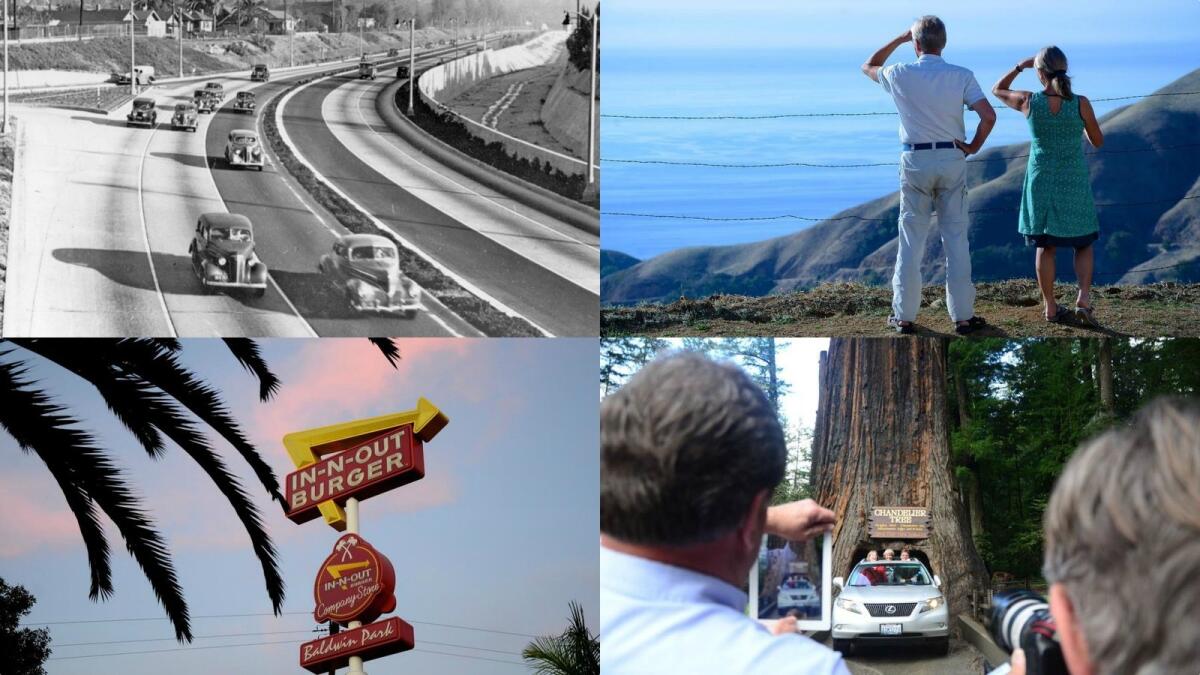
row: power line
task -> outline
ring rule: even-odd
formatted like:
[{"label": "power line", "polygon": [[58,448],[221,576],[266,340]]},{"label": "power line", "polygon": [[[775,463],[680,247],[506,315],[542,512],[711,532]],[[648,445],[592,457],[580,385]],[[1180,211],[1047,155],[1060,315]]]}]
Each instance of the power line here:
[{"label": "power line", "polygon": [[[61,643],[53,642],[52,647],[58,648],[80,646],[89,646],[132,643],[163,641],[175,641],[175,637],[167,637],[163,638],[154,638],[89,642],[69,643]],[[216,635],[194,636],[194,639],[213,639],[235,637],[243,637],[263,635],[273,635],[303,633],[312,633],[312,630],[295,630],[290,631],[256,632]]]},{"label": "power line", "polygon": [[[848,168],[883,167],[899,166],[899,162],[883,162],[836,164],[801,162],[745,163],[727,163],[673,160],[629,159],[625,158],[601,158],[602,163],[612,163],[646,165],[688,166],[697,167],[747,169],[804,167],[805,168],[831,168],[835,169]],[[1083,152],[1085,156],[1124,154],[1196,148],[1200,147],[1200,143],[1190,143],[1162,146],[1148,146],[1137,148],[1118,149]],[[965,160],[969,163],[1027,158],[1029,153],[1010,155],[991,155]]]},{"label": "power line", "polygon": [[[895,110],[885,112],[861,112],[857,113],[845,112],[817,113],[789,113],[754,115],[645,115],[602,113],[601,118],[620,119],[692,121],[703,120],[764,120],[802,118],[871,116],[894,116],[898,114]],[[1088,98],[1093,102],[1104,102],[1157,97],[1197,95],[1200,91],[1187,91],[1185,92],[1170,92],[1098,98]],[[1000,107],[1008,108],[996,102]]]},{"label": "power line", "polygon": [[450,653],[424,649],[418,647],[413,650],[425,653],[442,655],[486,661],[490,661],[500,663],[504,663],[512,665],[524,666],[525,664],[521,662],[503,660],[477,656]]},{"label": "power line", "polygon": [[[138,617],[136,618],[113,618],[107,619],[46,621],[24,624],[28,627],[81,624],[124,622],[135,622],[168,620],[167,617]],[[490,629],[472,626],[411,620],[406,620],[411,624],[428,625],[451,628],[530,638],[538,638],[538,635]],[[192,615],[190,619],[271,617],[276,615],[271,613],[247,613],[243,614],[224,614]],[[306,615],[311,616],[311,612],[303,611],[281,612],[280,615]]]}]

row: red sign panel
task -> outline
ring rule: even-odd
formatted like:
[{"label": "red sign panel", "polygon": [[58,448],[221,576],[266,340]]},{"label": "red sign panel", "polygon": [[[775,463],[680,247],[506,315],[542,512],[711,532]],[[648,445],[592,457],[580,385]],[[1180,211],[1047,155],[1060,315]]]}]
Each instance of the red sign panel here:
[{"label": "red sign panel", "polygon": [[359,656],[367,660],[389,655],[412,649],[415,644],[413,627],[397,616],[305,643],[300,646],[300,665],[313,673],[323,673],[330,670],[346,667],[351,656]]},{"label": "red sign panel", "polygon": [[355,620],[372,621],[382,614],[395,610],[395,572],[389,560],[356,534],[345,534],[336,541],[333,553],[322,563],[314,584],[315,620],[321,622],[332,620],[344,624]]},{"label": "red sign panel", "polygon": [[408,424],[375,433],[339,441],[312,449],[318,455],[330,454],[322,460],[304,467],[287,475],[284,487],[289,519],[300,524],[319,516],[318,504],[331,500],[341,504],[349,497],[364,499],[422,478],[424,474],[423,447],[420,439],[414,436],[413,425]]}]

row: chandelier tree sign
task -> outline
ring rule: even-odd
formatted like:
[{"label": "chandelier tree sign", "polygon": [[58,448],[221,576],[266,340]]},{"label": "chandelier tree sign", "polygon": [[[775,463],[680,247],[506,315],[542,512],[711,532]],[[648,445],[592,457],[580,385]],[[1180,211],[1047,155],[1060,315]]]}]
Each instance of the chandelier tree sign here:
[{"label": "chandelier tree sign", "polygon": [[346,626],[347,630],[300,645],[300,665],[314,674],[349,665],[351,675],[363,675],[362,661],[410,650],[416,645],[412,626],[398,617],[377,618],[396,609],[395,587],[396,577],[391,562],[363,538],[359,530],[359,501],[424,478],[424,446],[449,422],[446,416],[428,400],[419,397],[416,409],[287,434],[282,441],[297,470],[285,476],[284,489],[288,517],[298,524],[323,516],[324,522],[343,534],[334,544],[333,551],[320,565],[314,585],[314,617],[318,622],[331,621]]}]

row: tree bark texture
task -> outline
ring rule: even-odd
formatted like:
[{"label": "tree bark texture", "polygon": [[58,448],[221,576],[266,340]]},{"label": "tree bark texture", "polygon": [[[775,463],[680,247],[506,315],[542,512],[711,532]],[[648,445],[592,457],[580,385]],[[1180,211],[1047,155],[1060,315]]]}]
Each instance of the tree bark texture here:
[{"label": "tree bark texture", "polygon": [[[866,548],[895,548],[908,542],[942,579],[942,587],[951,615],[970,612],[971,591],[986,589],[986,571],[970,535],[965,511],[956,493],[951,461],[948,427],[946,341],[939,339],[834,338],[821,361],[819,404],[812,457],[812,478],[816,500],[836,513],[833,556],[834,576],[847,574]],[[902,541],[869,539],[869,511],[876,506],[922,506],[929,509],[931,534],[927,539]]]},{"label": "tree bark texture", "polygon": [[1101,410],[1107,416],[1115,416],[1115,400],[1113,376],[1113,341],[1111,337],[1099,338],[1097,369],[1099,383]]}]

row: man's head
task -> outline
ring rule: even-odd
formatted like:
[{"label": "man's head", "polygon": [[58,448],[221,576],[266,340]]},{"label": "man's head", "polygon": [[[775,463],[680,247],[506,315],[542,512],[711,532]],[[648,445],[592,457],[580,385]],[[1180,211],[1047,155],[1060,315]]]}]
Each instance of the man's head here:
[{"label": "man's head", "polygon": [[697,353],[680,353],[651,362],[601,404],[601,532],[609,538],[631,545],[666,550],[693,547],[731,547],[725,554],[737,558],[726,566],[733,572],[743,568],[747,572],[758,551],[771,491],[783,478],[787,447],[775,412],[761,389],[736,365],[716,362]]},{"label": "man's head", "polygon": [[1045,577],[1050,583],[1050,603],[1069,670],[1075,675],[1141,674],[1191,672],[1200,661],[1200,616],[1194,609],[1200,606],[1200,422],[1200,407],[1190,401],[1164,398],[1144,408],[1129,426],[1108,431],[1076,452],[1058,480],[1045,514]]},{"label": "man's head", "polygon": [[895,555],[894,551],[889,548],[884,551],[884,559],[890,561],[894,559]]},{"label": "man's head", "polygon": [[940,55],[946,44],[946,27],[937,16],[927,15],[917,19],[911,27],[914,49],[918,55],[925,54]]}]

